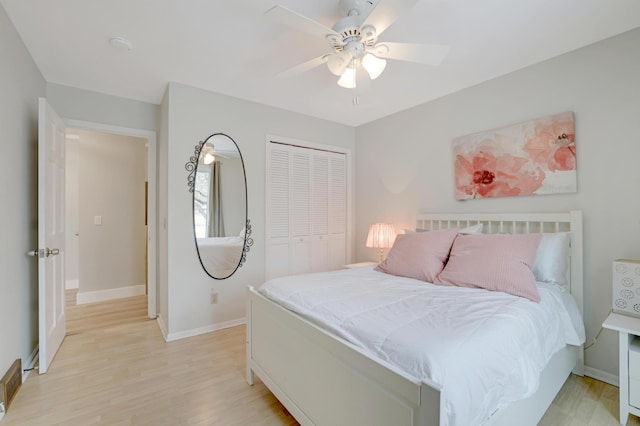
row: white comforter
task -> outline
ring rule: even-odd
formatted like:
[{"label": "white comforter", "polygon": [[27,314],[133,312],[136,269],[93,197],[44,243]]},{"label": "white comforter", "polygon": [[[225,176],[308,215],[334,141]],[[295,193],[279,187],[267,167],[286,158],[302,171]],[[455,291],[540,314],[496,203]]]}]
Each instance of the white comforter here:
[{"label": "white comforter", "polygon": [[527,397],[536,391],[539,383],[539,374],[554,353],[568,344],[581,345],[584,341],[584,327],[573,299],[554,285],[538,283],[542,300],[540,304],[508,294],[477,289],[440,286],[378,272],[369,267],[327,273],[277,278],[267,282],[259,289],[260,293],[331,331],[383,360],[390,362],[417,379],[427,378],[443,386],[448,425],[481,425],[498,409],[513,401]]},{"label": "white comforter", "polygon": [[244,236],[233,236],[231,237],[220,237],[198,238],[198,252],[203,265],[208,272],[218,278],[224,278],[230,276],[238,266],[241,258],[244,246]]}]

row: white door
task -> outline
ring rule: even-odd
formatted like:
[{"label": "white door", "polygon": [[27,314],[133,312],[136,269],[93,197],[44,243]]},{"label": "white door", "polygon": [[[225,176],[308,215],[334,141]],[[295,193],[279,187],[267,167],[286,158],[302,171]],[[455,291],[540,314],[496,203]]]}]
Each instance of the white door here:
[{"label": "white door", "polygon": [[339,269],[348,262],[346,255],[346,234],[347,228],[346,224],[347,210],[347,190],[346,157],[344,154],[330,153],[330,170],[329,174],[331,178],[329,182],[329,247],[329,270],[334,270]]},{"label": "white door", "polygon": [[329,203],[329,157],[327,152],[313,150],[311,156],[311,231],[312,235],[311,240],[311,272],[323,272],[329,270]]},{"label": "white door", "polygon": [[65,129],[62,121],[44,98],[39,98],[38,162],[38,244],[39,286],[39,374],[46,372],[63,340],[66,332],[65,307],[64,243],[65,239],[64,225],[65,221],[64,209],[65,145]]},{"label": "white door", "polygon": [[291,152],[290,165],[290,204],[289,208],[290,220],[290,241],[291,245],[290,258],[290,267],[289,274],[293,275],[306,273],[310,272],[310,221],[309,217],[310,213],[310,150],[297,147],[290,147]]},{"label": "white door", "polygon": [[268,216],[266,240],[269,247],[266,254],[266,279],[289,275],[290,267],[290,160],[290,148],[279,144],[268,143],[269,162],[267,160],[267,193],[266,208]]}]

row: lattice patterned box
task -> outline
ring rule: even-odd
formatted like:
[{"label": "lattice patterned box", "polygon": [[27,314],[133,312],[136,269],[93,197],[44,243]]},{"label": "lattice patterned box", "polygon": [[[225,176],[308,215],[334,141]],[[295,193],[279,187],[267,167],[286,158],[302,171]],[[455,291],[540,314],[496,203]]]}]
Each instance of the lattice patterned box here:
[{"label": "lattice patterned box", "polygon": [[618,259],[613,262],[613,279],[612,283],[613,293],[613,311],[617,313],[640,317],[640,260]]}]

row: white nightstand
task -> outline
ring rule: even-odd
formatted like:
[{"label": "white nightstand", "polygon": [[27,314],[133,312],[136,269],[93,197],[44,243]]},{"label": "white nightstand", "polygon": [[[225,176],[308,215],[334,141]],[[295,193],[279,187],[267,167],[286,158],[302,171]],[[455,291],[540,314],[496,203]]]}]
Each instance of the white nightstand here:
[{"label": "white nightstand", "polygon": [[620,423],[626,425],[630,413],[640,417],[640,318],[636,318],[629,316],[613,313],[611,313],[603,323],[603,327],[609,329],[614,330],[619,332],[619,377]]},{"label": "white nightstand", "polygon": [[369,261],[368,262],[364,262],[349,264],[343,266],[344,269],[351,269],[369,266],[372,266],[377,265],[377,262],[373,262]]}]

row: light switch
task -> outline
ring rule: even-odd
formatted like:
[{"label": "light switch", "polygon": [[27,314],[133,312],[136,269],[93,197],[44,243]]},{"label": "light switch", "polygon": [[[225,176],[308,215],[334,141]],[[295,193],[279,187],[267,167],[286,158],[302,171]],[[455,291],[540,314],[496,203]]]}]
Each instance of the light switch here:
[{"label": "light switch", "polygon": [[94,216],[94,225],[102,225],[102,216]]}]

